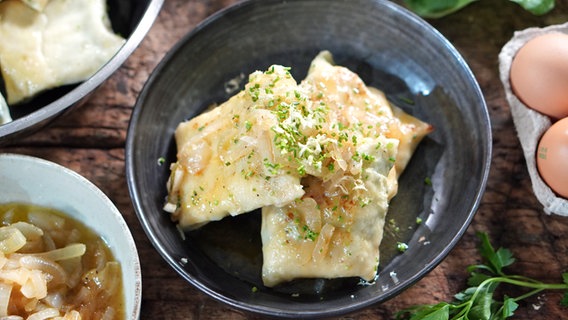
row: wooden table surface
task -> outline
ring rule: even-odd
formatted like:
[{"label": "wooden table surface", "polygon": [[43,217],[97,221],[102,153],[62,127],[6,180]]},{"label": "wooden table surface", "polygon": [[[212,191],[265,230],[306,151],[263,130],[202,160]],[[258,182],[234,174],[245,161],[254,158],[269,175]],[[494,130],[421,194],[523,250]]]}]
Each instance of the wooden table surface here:
[{"label": "wooden table surface", "polygon": [[[533,16],[508,0],[485,0],[477,2],[450,16],[429,22],[451,41],[469,64],[480,84],[490,112],[494,138],[492,166],[486,191],[477,214],[463,238],[442,263],[424,278],[402,294],[382,304],[346,316],[341,319],[391,319],[396,311],[417,303],[432,303],[451,300],[453,295],[466,287],[466,266],[478,262],[476,231],[487,231],[494,245],[510,248],[518,259],[509,272],[523,274],[547,282],[559,282],[561,273],[568,270],[568,218],[546,215],[533,193],[525,162],[498,74],[498,54],[515,30],[568,22],[568,0],[558,0],[554,11],[544,16]],[[143,277],[142,319],[248,319],[255,318],[213,300],[182,280],[162,259],[146,237],[131,205],[125,178],[124,149],[129,118],[137,96],[150,73],[164,55],[180,38],[208,16],[237,1],[231,0],[166,0],[158,19],[141,45],[118,71],[85,104],[53,122],[49,127],[14,144],[0,148],[0,152],[8,152],[32,155],[50,160],[77,171],[100,187],[120,209],[131,229],[139,250]],[[522,303],[515,314],[515,319],[531,319],[554,320],[568,318],[568,309],[559,306],[562,293],[546,291]]]}]

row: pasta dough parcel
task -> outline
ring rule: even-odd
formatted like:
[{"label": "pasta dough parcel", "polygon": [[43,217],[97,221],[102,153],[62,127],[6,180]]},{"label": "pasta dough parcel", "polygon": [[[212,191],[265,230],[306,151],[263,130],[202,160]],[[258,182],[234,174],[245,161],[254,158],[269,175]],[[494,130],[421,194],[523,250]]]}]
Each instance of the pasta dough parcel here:
[{"label": "pasta dough parcel", "polygon": [[312,62],[306,79],[297,84],[286,66],[274,65],[267,70],[252,73],[244,89],[216,108],[181,124],[176,128],[177,161],[171,165],[171,174],[167,184],[168,196],[164,208],[183,229],[192,230],[212,221],[262,208],[261,234],[263,257],[262,279],[266,286],[273,286],[298,278],[319,278],[360,277],[369,281],[375,277],[379,260],[379,248],[389,201],[397,193],[399,177],[421,139],[432,130],[431,126],[391,105],[381,91],[366,86],[358,76],[347,68],[334,65],[331,54],[324,50]]},{"label": "pasta dough parcel", "polygon": [[178,126],[175,133],[178,161],[170,167],[172,172],[168,186],[169,194],[166,210],[172,212],[174,218],[182,227],[192,229],[213,220],[219,220],[228,215],[236,215],[269,205],[283,205],[300,197],[303,193],[299,171],[300,162],[296,161],[293,156],[277,150],[276,143],[283,145],[288,143],[286,139],[297,139],[311,129],[306,127],[293,132],[288,127],[300,122],[319,121],[307,118],[317,116],[306,108],[307,96],[300,91],[295,81],[284,67],[274,66],[269,73],[255,73],[251,77],[257,79],[247,84],[245,90],[234,96],[230,100],[214,109]]},{"label": "pasta dough parcel", "polygon": [[76,83],[86,80],[111,59],[125,42],[123,38],[112,31],[107,13],[106,0],[59,0],[23,1],[12,0],[8,1],[0,1],[0,59],[0,67],[6,90],[6,99],[9,105],[20,103],[43,91],[64,85]]}]

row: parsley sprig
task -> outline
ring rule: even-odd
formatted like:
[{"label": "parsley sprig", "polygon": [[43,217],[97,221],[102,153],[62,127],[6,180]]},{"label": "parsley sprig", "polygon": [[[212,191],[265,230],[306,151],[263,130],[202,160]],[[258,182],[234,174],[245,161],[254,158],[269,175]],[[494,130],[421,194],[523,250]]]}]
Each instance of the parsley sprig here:
[{"label": "parsley sprig", "polygon": [[[453,13],[479,0],[404,0],[405,5],[419,15],[426,18],[439,18]],[[519,5],[527,11],[537,16],[546,14],[555,8],[555,0],[508,0]]]},{"label": "parsley sprig", "polygon": [[[511,251],[504,248],[494,249],[486,233],[481,232],[477,234],[481,241],[479,252],[485,263],[469,266],[467,270],[471,273],[467,283],[470,287],[454,296],[455,300],[449,303],[443,302],[431,305],[420,305],[414,306],[397,313],[396,319],[427,320],[499,320],[511,317],[519,306],[518,301],[522,300],[545,290],[565,290],[564,297],[560,303],[564,306],[568,306],[568,273],[562,273],[563,283],[555,284],[550,284],[519,275],[509,275],[504,272],[504,268],[513,264],[515,260]],[[501,301],[496,298],[496,291],[501,284],[506,284],[526,289],[526,293],[516,297],[510,297],[505,294]]]}]

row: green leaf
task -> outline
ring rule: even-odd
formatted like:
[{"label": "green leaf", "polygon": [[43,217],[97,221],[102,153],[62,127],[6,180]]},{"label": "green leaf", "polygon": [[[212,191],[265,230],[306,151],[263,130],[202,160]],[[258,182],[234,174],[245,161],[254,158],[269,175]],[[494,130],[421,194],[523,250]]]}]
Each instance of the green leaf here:
[{"label": "green leaf", "polygon": [[492,313],[492,308],[494,304],[493,296],[494,292],[498,285],[498,283],[494,282],[482,287],[477,287],[477,296],[473,302],[473,306],[468,314],[470,320],[478,319],[479,320],[487,320],[491,319]]},{"label": "green leaf", "polygon": [[441,307],[426,313],[422,314],[417,314],[410,319],[411,320],[448,320],[449,318],[449,304],[445,304],[441,306]]},{"label": "green leaf", "polygon": [[470,273],[479,273],[479,271],[486,271],[491,275],[496,275],[496,274],[493,267],[488,266],[484,264],[481,264],[477,265],[471,265],[467,267],[467,271]]},{"label": "green leaf", "polygon": [[468,280],[468,285],[473,286],[477,286],[481,284],[484,281],[490,278],[491,278],[491,276],[481,273],[476,272],[472,272],[469,279]]},{"label": "green leaf", "polygon": [[508,297],[504,300],[503,304],[502,313],[502,319],[505,319],[514,315],[514,311],[518,308],[519,305],[517,304],[513,298]]},{"label": "green leaf", "polygon": [[[568,290],[566,291],[565,291],[562,299],[560,303],[563,306],[568,307]],[[562,276],[563,282],[564,284],[568,284],[568,273],[563,273]]]},{"label": "green leaf", "polygon": [[489,240],[489,236],[485,233],[479,232],[477,234],[481,241],[481,244],[479,250],[481,256],[486,259],[492,269],[493,273],[503,275],[502,268],[511,265],[515,260],[511,251],[507,249],[501,248],[495,251]]},{"label": "green leaf", "polygon": [[434,305],[419,305],[411,307],[396,313],[396,319],[399,320],[407,319],[410,320],[448,320],[449,316],[450,304],[442,302]]},{"label": "green leaf", "polygon": [[470,300],[475,293],[478,289],[478,287],[476,286],[474,287],[470,287],[455,295],[454,297],[457,301],[461,301],[462,302]]},{"label": "green leaf", "polygon": [[460,293],[455,294],[454,297],[457,301],[461,302],[469,300],[471,297],[472,296],[464,292],[460,292]]},{"label": "green leaf", "polygon": [[555,4],[555,0],[509,0],[518,4],[526,10],[530,12],[535,15],[543,15],[549,12],[554,8]]},{"label": "green leaf", "polygon": [[568,291],[566,292],[565,292],[562,299],[560,303],[563,306],[568,307]]},{"label": "green leaf", "polygon": [[501,273],[501,269],[510,265],[514,263],[515,260],[512,253],[509,249],[501,248],[499,248],[496,253],[498,262],[494,261],[495,265],[499,265],[501,268],[499,269],[499,273]]},{"label": "green leaf", "polygon": [[[475,320],[490,320],[491,316],[491,303],[482,303],[471,308],[468,315],[468,319]],[[483,301],[488,298],[485,296]]]},{"label": "green leaf", "polygon": [[478,0],[404,0],[407,7],[419,15],[426,18],[439,18],[455,12],[466,6],[471,3]]},{"label": "green leaf", "polygon": [[[443,302],[433,305],[422,305],[411,307],[396,314],[396,319],[401,320],[449,320],[450,315],[452,320],[504,320],[514,315],[514,311],[519,307],[517,302],[544,290],[564,290],[565,294],[561,302],[563,306],[568,306],[568,272],[562,274],[563,284],[549,284],[520,275],[507,275],[501,270],[515,261],[510,250],[501,248],[496,251],[489,241],[487,233],[478,233],[481,243],[478,251],[487,264],[471,265],[467,269],[470,273],[470,278],[468,279],[469,287],[454,296],[454,301],[449,303]],[[530,291],[514,298],[504,295],[501,300],[494,298],[497,290],[502,283],[520,288],[530,289]]]}]

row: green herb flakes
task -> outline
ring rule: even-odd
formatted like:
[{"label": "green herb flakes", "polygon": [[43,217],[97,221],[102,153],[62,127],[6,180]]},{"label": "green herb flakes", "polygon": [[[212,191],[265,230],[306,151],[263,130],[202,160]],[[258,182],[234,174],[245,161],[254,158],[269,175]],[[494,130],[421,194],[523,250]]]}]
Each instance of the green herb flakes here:
[{"label": "green herb flakes", "polygon": [[407,244],[402,242],[397,242],[396,246],[398,251],[402,253],[408,250],[408,248],[409,248]]}]

